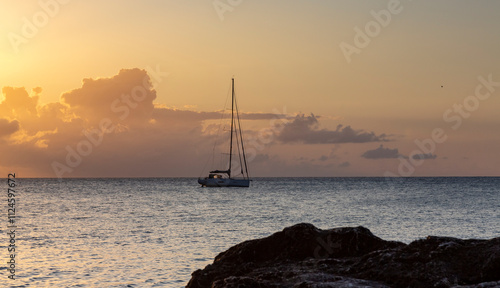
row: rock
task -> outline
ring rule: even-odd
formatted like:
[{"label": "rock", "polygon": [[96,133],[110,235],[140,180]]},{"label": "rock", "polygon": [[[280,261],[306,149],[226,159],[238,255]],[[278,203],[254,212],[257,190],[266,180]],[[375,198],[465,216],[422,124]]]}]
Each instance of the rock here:
[{"label": "rock", "polygon": [[215,257],[214,263],[194,272],[191,279],[186,287],[190,288],[266,287],[325,287],[500,287],[500,237],[489,240],[463,240],[454,238],[431,236],[408,244],[392,241],[386,241],[375,236],[366,228],[362,227],[321,230],[310,224],[302,223],[287,228],[266,238],[246,241],[234,246]]}]

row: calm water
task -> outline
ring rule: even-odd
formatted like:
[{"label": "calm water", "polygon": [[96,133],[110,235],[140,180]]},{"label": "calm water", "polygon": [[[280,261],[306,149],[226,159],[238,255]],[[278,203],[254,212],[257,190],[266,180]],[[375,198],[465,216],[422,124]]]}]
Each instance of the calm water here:
[{"label": "calm water", "polygon": [[[381,178],[267,178],[254,181],[251,188],[200,188],[194,179],[75,179],[62,181],[43,179],[18,179],[16,211],[18,216],[16,271],[17,280],[9,280],[3,263],[0,281],[0,287],[184,287],[192,271],[205,267],[220,252],[244,240],[263,237],[298,222],[308,222],[324,229],[342,226],[364,226],[383,239],[407,242],[430,235],[450,236],[464,238],[491,238],[500,236],[500,178],[408,178],[387,181]],[[6,221],[7,207],[3,206],[0,249],[4,264],[8,259]]]}]

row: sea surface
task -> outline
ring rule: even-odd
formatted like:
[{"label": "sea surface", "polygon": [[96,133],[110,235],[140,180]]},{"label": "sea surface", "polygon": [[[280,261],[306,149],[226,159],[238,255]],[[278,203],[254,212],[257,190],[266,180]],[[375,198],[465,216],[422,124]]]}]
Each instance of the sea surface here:
[{"label": "sea surface", "polygon": [[[365,226],[382,239],[408,242],[431,235],[486,239],[500,236],[500,178],[394,178],[390,180],[382,178],[268,178],[254,179],[250,188],[200,188],[194,178],[129,179],[16,179],[16,280],[9,279],[5,263],[9,260],[6,200],[2,210],[0,248],[1,262],[0,287],[185,287],[192,272],[211,263],[217,254],[242,241],[264,237],[297,223],[307,222],[323,229],[346,226]],[[5,180],[5,198],[8,186]]]}]

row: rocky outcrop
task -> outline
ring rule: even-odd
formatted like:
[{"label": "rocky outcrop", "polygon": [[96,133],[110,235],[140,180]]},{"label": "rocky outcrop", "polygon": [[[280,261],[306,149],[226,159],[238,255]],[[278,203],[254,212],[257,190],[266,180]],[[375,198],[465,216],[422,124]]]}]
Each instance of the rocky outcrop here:
[{"label": "rocky outcrop", "polygon": [[463,240],[454,238],[431,236],[408,244],[392,241],[386,241],[375,236],[366,228],[362,227],[321,230],[310,224],[303,223],[289,227],[266,238],[245,241],[216,256],[214,263],[194,272],[187,288],[252,287],[315,287],[319,288],[336,287],[500,287],[500,237],[489,240]]}]

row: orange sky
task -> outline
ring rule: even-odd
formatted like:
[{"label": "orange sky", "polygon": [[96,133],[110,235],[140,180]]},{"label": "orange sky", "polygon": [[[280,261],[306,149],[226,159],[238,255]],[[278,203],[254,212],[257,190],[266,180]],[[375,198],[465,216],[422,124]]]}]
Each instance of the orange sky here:
[{"label": "orange sky", "polygon": [[249,151],[251,176],[499,176],[500,74],[500,40],[498,36],[500,1],[273,1],[136,1],[113,1],[41,0],[3,3],[0,12],[0,89],[0,168],[27,177],[148,177],[199,176],[211,155],[217,129],[232,77],[236,78],[236,89]]}]

